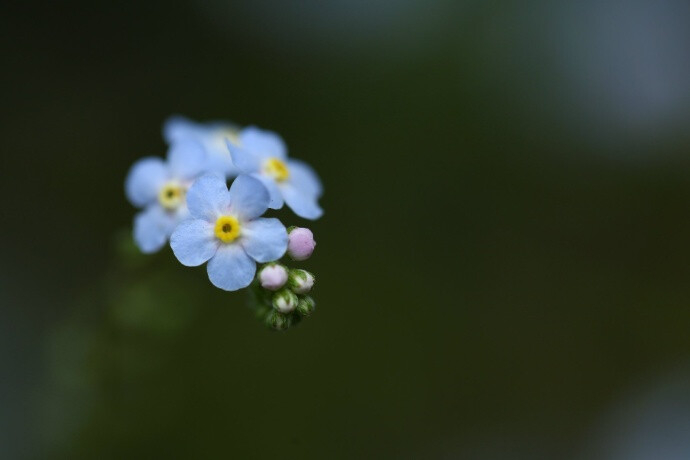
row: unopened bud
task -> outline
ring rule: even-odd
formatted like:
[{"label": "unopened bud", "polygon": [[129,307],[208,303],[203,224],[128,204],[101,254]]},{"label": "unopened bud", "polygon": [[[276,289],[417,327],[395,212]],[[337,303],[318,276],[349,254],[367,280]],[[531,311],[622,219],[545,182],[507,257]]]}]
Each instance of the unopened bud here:
[{"label": "unopened bud", "polygon": [[286,315],[275,310],[270,311],[264,321],[267,326],[273,329],[278,330],[285,330],[289,328],[292,324],[291,315]]},{"label": "unopened bud", "polygon": [[303,296],[305,297],[300,298],[297,307],[297,311],[300,315],[307,316],[311,314],[315,309],[315,302],[312,297],[308,296]]},{"label": "unopened bud", "polygon": [[308,259],[313,253],[316,243],[314,239],[313,233],[307,228],[294,227],[289,233],[287,254],[295,261],[302,261]]},{"label": "unopened bud", "polygon": [[282,265],[276,264],[264,266],[259,273],[259,281],[262,287],[268,290],[276,291],[285,285],[288,279],[288,272]]},{"label": "unopened bud", "polygon": [[291,269],[289,275],[289,285],[293,292],[297,294],[305,294],[311,291],[314,284],[314,276],[310,272],[300,269]]},{"label": "unopened bud", "polygon": [[288,289],[282,289],[274,294],[272,304],[275,309],[282,313],[287,313],[291,312],[296,308],[298,301],[297,295]]}]

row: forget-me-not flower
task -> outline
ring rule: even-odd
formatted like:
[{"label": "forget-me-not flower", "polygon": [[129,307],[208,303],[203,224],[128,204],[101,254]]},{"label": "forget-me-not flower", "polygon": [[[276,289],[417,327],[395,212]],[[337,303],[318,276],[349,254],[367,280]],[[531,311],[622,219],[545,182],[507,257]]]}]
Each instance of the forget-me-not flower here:
[{"label": "forget-me-not flower", "polygon": [[175,142],[169,149],[166,161],[157,157],[146,157],[138,161],[131,167],[125,182],[126,196],[133,205],[144,210],[134,217],[134,241],[143,253],[157,252],[165,243],[179,222],[186,218],[188,214],[185,197],[188,188],[192,183],[204,170],[207,164],[206,153],[200,144],[190,141]]},{"label": "forget-me-not flower", "polygon": [[269,191],[270,197],[270,207],[274,209],[280,209],[285,202],[298,216],[309,219],[317,219],[324,213],[318,203],[318,199],[322,193],[322,187],[318,177],[311,167],[304,163],[287,157],[287,148],[281,137],[275,133],[250,126],[240,132],[238,143],[227,142],[235,166],[244,174],[249,174],[261,180]]},{"label": "forget-me-not flower", "polygon": [[169,144],[185,140],[192,140],[200,143],[206,149],[208,164],[206,169],[224,174],[227,179],[238,175],[238,170],[233,164],[225,142],[239,143],[239,128],[227,122],[217,121],[205,123],[199,123],[181,116],[172,116],[167,119],[163,126],[163,137]]},{"label": "forget-me-not flower", "polygon": [[191,218],[180,223],[172,235],[170,243],[175,255],[182,264],[188,266],[198,266],[208,261],[207,270],[210,281],[217,287],[229,291],[237,290],[249,286],[255,275],[257,262],[263,263],[277,260],[285,254],[288,241],[287,230],[278,219],[260,217],[268,208],[270,200],[268,191],[260,181],[248,175],[241,175],[235,179],[229,190],[224,179],[216,175],[205,175],[198,179],[188,191],[187,202]]}]

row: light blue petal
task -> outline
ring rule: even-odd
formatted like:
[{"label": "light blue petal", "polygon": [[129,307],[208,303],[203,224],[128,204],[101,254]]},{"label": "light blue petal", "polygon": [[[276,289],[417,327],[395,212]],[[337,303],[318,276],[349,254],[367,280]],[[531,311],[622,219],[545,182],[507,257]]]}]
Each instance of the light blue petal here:
[{"label": "light blue petal", "polygon": [[246,253],[240,244],[233,243],[228,244],[221,244],[216,253],[210,260],[207,266],[207,270],[210,281],[214,286],[227,291],[234,291],[248,286],[252,281],[255,275],[256,269],[256,264]]},{"label": "light blue petal", "polygon": [[283,207],[284,203],[282,193],[279,188],[274,179],[270,177],[263,175],[259,173],[255,173],[250,175],[260,180],[266,188],[268,190],[270,199],[269,208],[274,209],[279,209]]},{"label": "light blue petal", "polygon": [[126,196],[132,204],[138,207],[142,207],[156,200],[160,188],[168,178],[168,169],[162,159],[154,157],[147,157],[137,161],[131,168],[127,176],[125,183],[125,188]]},{"label": "light blue petal", "polygon": [[188,206],[191,216],[197,219],[202,219],[208,222],[215,222],[218,216],[225,214],[229,211],[230,197],[224,178],[216,174],[207,174],[196,180],[189,189],[186,196]]},{"label": "light blue petal", "polygon": [[176,223],[175,217],[166,213],[158,204],[153,204],[143,211],[137,214],[134,219],[134,232],[133,230],[134,241],[141,251],[148,254],[156,252],[162,248],[165,244]]},{"label": "light blue petal", "polygon": [[224,154],[216,153],[209,154],[207,157],[206,171],[221,174],[227,179],[236,177],[239,173],[239,169],[234,166],[229,152],[224,145],[225,150]]},{"label": "light blue petal", "polygon": [[224,121],[197,122],[186,117],[178,115],[170,116],[164,123],[163,128],[163,137],[168,144],[181,140],[188,139],[195,140],[204,143],[220,133],[231,131],[236,132],[241,131],[238,127],[232,123]]},{"label": "light blue petal", "polygon": [[321,217],[323,213],[323,211],[319,205],[315,196],[307,194],[298,190],[292,185],[288,183],[280,186],[280,188],[286,203],[292,210],[297,215],[306,219],[315,220]]},{"label": "light blue petal", "polygon": [[259,171],[261,165],[260,161],[260,157],[232,143],[228,140],[225,141],[230,153],[233,165],[240,171],[247,174],[253,173]]},{"label": "light blue petal", "polygon": [[218,172],[229,178],[237,176],[240,172],[233,164],[226,142],[227,138],[237,139],[240,129],[234,124],[223,121],[215,121],[204,123],[199,123],[181,116],[174,116],[167,119],[163,128],[163,135],[166,141],[170,144],[181,141],[196,141],[202,145],[207,155],[207,162],[203,170],[210,172]]},{"label": "light blue petal", "polygon": [[186,266],[198,266],[209,260],[216,252],[220,243],[215,237],[213,224],[201,219],[190,219],[180,223],[173,232],[170,239],[170,244],[174,254],[181,263]]},{"label": "light blue petal", "polygon": [[288,160],[287,163],[290,173],[289,182],[297,189],[313,196],[320,197],[324,191],[320,180],[317,174],[310,166],[303,162],[298,160]]},{"label": "light blue petal", "polygon": [[206,160],[207,160],[206,153],[203,146],[198,142],[191,140],[181,140],[173,143],[168,152],[168,163],[171,172],[174,177],[184,179],[192,179],[201,173],[207,165]]},{"label": "light blue petal", "polygon": [[287,147],[283,140],[277,133],[270,131],[261,129],[255,126],[250,126],[240,131],[239,141],[240,145],[247,151],[259,156],[260,158],[273,157],[281,159],[285,159],[287,155]]},{"label": "light blue petal", "polygon": [[230,188],[230,205],[233,213],[235,213],[243,220],[252,220],[262,215],[268,208],[270,200],[269,192],[260,180],[248,175],[240,175],[235,179]]},{"label": "light blue petal", "polygon": [[193,121],[185,117],[176,115],[170,117],[164,122],[163,129],[163,137],[168,144],[171,144],[177,141],[185,139],[196,138],[203,129],[200,124]]},{"label": "light blue petal", "polygon": [[258,262],[262,263],[274,261],[281,258],[285,253],[287,249],[288,237],[287,231],[283,224],[276,218],[260,218],[243,224],[242,231],[243,238],[242,244],[248,255]]}]

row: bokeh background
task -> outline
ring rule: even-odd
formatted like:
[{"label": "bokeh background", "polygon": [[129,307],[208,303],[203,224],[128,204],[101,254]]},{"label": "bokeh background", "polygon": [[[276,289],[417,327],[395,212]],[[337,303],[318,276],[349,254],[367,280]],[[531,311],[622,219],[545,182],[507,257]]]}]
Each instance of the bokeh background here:
[{"label": "bokeh background", "polygon": [[[467,0],[189,1],[16,3],[1,7],[2,103],[0,310],[0,457],[9,458],[261,458],[690,459],[690,4],[684,0],[484,1]],[[200,120],[225,119],[281,132],[294,156],[312,163],[325,182],[324,217],[312,225],[319,247],[305,267],[318,274],[316,314],[285,334],[268,331],[252,317],[243,292],[228,294],[211,287],[203,268],[187,269],[176,262],[169,249],[147,258],[132,249],[130,230],[134,210],[124,198],[123,181],[130,164],[143,155],[165,155],[160,124],[173,113]],[[286,224],[305,224],[287,213],[279,215]]]}]

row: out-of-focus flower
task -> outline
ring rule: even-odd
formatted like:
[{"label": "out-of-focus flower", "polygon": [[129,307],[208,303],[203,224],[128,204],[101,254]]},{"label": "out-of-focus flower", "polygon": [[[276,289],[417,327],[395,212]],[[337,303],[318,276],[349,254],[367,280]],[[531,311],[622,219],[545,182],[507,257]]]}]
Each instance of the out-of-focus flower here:
[{"label": "out-of-focus flower", "polygon": [[144,210],[136,215],[134,221],[134,240],[141,251],[145,253],[157,252],[166,242],[178,223],[188,216],[185,196],[188,188],[197,176],[205,171],[207,157],[203,148],[199,143],[188,140],[172,143],[167,156],[167,161],[156,157],[146,157],[136,162],[129,171],[125,183],[125,194],[133,205]]},{"label": "out-of-focus flower", "polygon": [[305,270],[299,269],[291,269],[289,275],[289,285],[292,291],[298,294],[306,294],[310,292],[314,284],[314,276],[309,272]]},{"label": "out-of-focus flower", "polygon": [[228,178],[238,176],[238,170],[233,164],[226,142],[236,144],[239,140],[240,128],[228,122],[216,121],[205,123],[196,122],[181,116],[172,116],[165,121],[163,128],[163,138],[170,144],[184,140],[192,140],[200,143],[206,151],[208,163],[206,169],[210,171],[216,171]]},{"label": "out-of-focus flower", "polygon": [[228,190],[225,180],[216,175],[210,174],[199,178],[187,192],[187,204],[192,218],[179,224],[171,237],[170,243],[176,257],[184,266],[198,266],[208,261],[207,270],[210,281],[217,287],[229,291],[238,290],[249,285],[256,274],[256,262],[264,263],[274,261],[282,257],[286,251],[288,238],[286,228],[276,218],[261,218],[269,205],[269,193],[259,180],[245,175],[238,176]]},{"label": "out-of-focus flower", "polygon": [[295,310],[297,306],[298,302],[298,298],[293,292],[288,289],[283,289],[273,294],[273,307],[278,311],[282,313],[289,313]]},{"label": "out-of-focus flower", "polygon": [[289,231],[288,254],[294,261],[302,261],[310,258],[315,248],[316,244],[313,234],[309,228],[294,227]]},{"label": "out-of-focus flower", "polygon": [[262,287],[268,290],[275,291],[279,289],[285,285],[288,279],[288,272],[284,266],[277,264],[271,264],[264,267],[259,274],[259,281]]},{"label": "out-of-focus flower", "polygon": [[238,145],[231,142],[227,143],[234,164],[242,173],[249,174],[260,179],[270,192],[270,207],[274,209],[280,209],[285,202],[298,216],[308,219],[318,219],[324,213],[318,203],[318,199],[322,193],[322,187],[318,177],[311,167],[305,163],[287,157],[287,148],[281,137],[274,132],[262,130],[254,126],[250,126],[240,132]]}]

